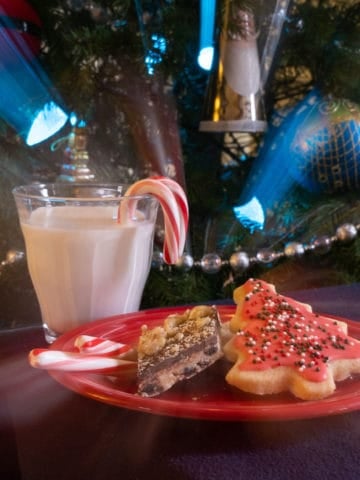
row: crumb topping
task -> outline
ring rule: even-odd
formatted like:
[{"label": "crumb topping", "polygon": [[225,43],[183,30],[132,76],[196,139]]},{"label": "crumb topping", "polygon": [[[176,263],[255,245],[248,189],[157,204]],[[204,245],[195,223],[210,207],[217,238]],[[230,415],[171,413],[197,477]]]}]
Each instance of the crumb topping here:
[{"label": "crumb topping", "polygon": [[182,352],[198,344],[200,345],[209,338],[214,337],[214,344],[217,340],[219,324],[216,308],[208,306],[199,306],[187,310],[182,314],[176,314],[168,316],[165,320],[164,325],[149,329],[145,324],[142,328],[138,346],[139,368],[140,372],[152,365],[155,365],[162,361],[176,357]]}]

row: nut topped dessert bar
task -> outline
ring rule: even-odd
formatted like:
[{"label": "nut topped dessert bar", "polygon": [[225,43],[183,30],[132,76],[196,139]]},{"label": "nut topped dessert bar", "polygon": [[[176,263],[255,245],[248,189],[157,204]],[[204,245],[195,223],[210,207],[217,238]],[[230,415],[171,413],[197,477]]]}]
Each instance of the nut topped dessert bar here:
[{"label": "nut topped dessert bar", "polygon": [[169,389],[174,385],[182,380],[190,378],[207,368],[223,356],[220,337],[220,322],[216,308],[211,306],[197,306],[180,314],[171,315],[166,318],[163,325],[149,330],[145,324],[142,329],[138,345],[138,394],[147,397],[155,396]]}]

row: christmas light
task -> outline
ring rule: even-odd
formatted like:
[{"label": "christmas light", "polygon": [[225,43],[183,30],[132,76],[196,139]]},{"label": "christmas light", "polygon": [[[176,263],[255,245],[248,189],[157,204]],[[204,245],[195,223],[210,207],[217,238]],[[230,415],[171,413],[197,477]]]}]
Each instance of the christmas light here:
[{"label": "christmas light", "polygon": [[67,114],[57,105],[51,101],[44,104],[43,108],[36,114],[26,137],[26,143],[31,146],[41,142],[50,137],[60,130],[63,127],[67,120]]},{"label": "christmas light", "polygon": [[19,35],[15,42],[11,34],[8,23],[6,28],[0,26],[0,89],[2,93],[0,97],[0,115],[7,123],[13,127],[29,146],[34,145],[45,140],[54,134],[65,125],[68,117],[64,110],[57,104],[60,102],[54,100],[54,89],[49,79],[26,43]]},{"label": "christmas light", "polygon": [[198,64],[205,70],[211,70],[212,65],[214,56],[214,45],[213,47],[214,39],[214,28],[215,20],[216,0],[201,0],[200,9],[200,40],[198,60]]},{"label": "christmas light", "polygon": [[163,55],[165,54],[167,47],[166,39],[162,35],[153,34],[150,39],[152,43],[152,47],[148,49],[145,58],[145,62],[149,75],[153,75],[155,72],[155,66],[159,64],[163,61]]},{"label": "christmas light", "polygon": [[256,228],[262,230],[264,226],[265,220],[265,216],[263,208],[260,202],[256,197],[252,197],[250,201],[243,205],[233,207],[233,211],[237,219],[245,226],[249,226],[252,233]]}]

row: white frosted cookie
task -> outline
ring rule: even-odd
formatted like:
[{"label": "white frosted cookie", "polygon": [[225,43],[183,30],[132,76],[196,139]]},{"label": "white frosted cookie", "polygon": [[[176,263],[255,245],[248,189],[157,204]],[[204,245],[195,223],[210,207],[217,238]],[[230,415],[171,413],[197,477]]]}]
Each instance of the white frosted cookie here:
[{"label": "white frosted cookie", "polygon": [[245,284],[235,290],[234,299],[237,305],[235,314],[230,323],[230,331],[234,334],[224,347],[225,357],[235,363],[226,376],[226,382],[246,392],[262,395],[289,391],[302,400],[314,400],[324,398],[332,394],[336,388],[335,382],[345,379],[354,374],[360,373],[360,341],[347,335],[347,324],[343,322],[313,313],[310,306],[276,293],[275,287],[261,280],[249,279]]}]

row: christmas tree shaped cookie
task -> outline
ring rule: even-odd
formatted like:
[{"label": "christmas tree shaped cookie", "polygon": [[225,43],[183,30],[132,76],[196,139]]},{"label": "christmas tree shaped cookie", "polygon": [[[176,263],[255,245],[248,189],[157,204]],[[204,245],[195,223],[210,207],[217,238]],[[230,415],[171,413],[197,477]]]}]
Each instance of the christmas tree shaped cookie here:
[{"label": "christmas tree shaped cookie", "polygon": [[224,347],[225,358],[235,363],[225,377],[228,383],[244,391],[256,394],[274,394],[290,390],[298,399],[313,400],[324,398],[332,394],[336,388],[335,381],[340,381],[360,372],[360,341],[347,335],[347,323],[313,313],[311,307],[276,293],[274,286],[261,280],[249,279],[245,284],[235,290],[234,299],[237,305],[236,311],[230,323],[230,330],[235,334]]}]

